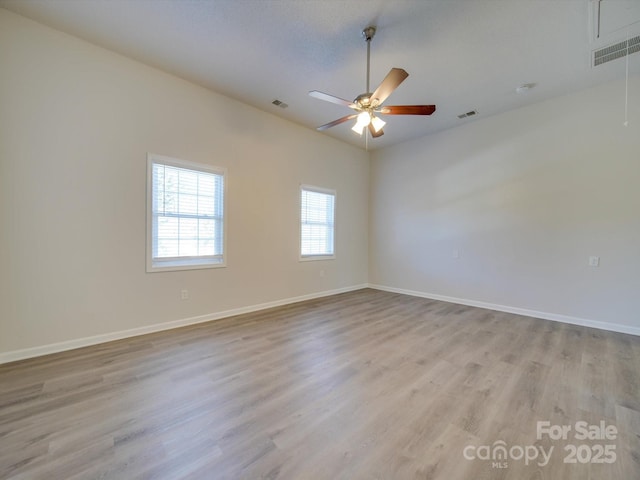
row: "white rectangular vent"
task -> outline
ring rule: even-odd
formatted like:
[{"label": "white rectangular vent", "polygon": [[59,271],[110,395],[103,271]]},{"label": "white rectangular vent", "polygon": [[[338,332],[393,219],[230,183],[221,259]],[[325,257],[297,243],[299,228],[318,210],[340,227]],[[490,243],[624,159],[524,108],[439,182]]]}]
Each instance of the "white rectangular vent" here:
[{"label": "white rectangular vent", "polygon": [[288,104],[285,103],[277,99],[276,99],[271,102],[274,105],[284,109],[288,107]]},{"label": "white rectangular vent", "polygon": [[606,63],[619,58],[622,58],[629,54],[640,52],[640,36],[636,36],[628,40],[628,48],[627,45],[627,40],[615,44],[593,51],[592,64],[593,67]]},{"label": "white rectangular vent", "polygon": [[468,117],[473,116],[477,114],[477,111],[473,110],[459,115],[457,116],[459,119],[463,119]]}]

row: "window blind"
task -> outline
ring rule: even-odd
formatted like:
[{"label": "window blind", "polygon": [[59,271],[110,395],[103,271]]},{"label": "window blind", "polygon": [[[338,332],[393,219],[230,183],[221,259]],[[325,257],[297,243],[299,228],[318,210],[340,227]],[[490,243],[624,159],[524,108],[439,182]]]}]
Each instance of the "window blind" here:
[{"label": "window blind", "polygon": [[193,258],[202,259],[210,259],[213,263],[222,262],[224,231],[224,175],[154,162],[152,168],[152,257],[155,262],[168,262]]},{"label": "window blind", "polygon": [[301,230],[300,235],[301,257],[318,256],[332,256],[334,253],[334,225],[335,203],[335,193],[311,187],[303,186],[301,189]]}]

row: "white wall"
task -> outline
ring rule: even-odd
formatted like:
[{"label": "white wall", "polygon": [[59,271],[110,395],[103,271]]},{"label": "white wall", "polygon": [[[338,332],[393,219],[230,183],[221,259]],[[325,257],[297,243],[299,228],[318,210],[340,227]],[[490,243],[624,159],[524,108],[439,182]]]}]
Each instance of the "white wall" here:
[{"label": "white wall", "polygon": [[[367,283],[368,157],[367,153],[123,57],[0,9],[0,355],[25,349],[210,314],[290,298],[361,285]],[[179,272],[145,273],[145,201],[147,151],[228,168],[227,268]],[[335,261],[298,262],[299,183],[337,189],[337,241]],[[180,301],[180,290],[187,287],[191,299]]]},{"label": "white wall", "polygon": [[[372,154],[370,196],[370,283],[432,296],[444,296],[467,303],[525,309],[538,315],[640,333],[640,78],[634,77],[630,82],[629,126],[624,128],[624,82],[617,82],[470,123],[457,128]],[[599,269],[586,266],[589,255],[601,256]],[[453,259],[453,250],[459,250],[459,259]]]}]

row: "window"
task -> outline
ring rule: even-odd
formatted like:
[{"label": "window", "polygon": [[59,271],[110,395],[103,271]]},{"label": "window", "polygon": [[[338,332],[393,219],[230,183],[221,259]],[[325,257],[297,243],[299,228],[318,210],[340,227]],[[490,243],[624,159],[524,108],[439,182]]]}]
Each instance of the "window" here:
[{"label": "window", "polygon": [[334,258],[334,229],[335,191],[304,185],[301,188],[301,216],[300,239],[300,260],[311,260],[330,259]]},{"label": "window", "polygon": [[195,164],[154,154],[148,154],[147,189],[147,272],[219,267],[225,265],[224,250],[225,226],[224,215],[225,171],[218,168]]}]

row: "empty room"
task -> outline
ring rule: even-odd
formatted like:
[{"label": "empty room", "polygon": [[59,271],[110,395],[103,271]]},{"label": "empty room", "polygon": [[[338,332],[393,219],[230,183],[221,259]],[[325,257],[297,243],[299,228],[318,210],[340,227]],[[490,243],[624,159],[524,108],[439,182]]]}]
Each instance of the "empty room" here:
[{"label": "empty room", "polygon": [[0,0],[0,479],[194,479],[634,480],[640,478],[640,1],[627,0]]}]

